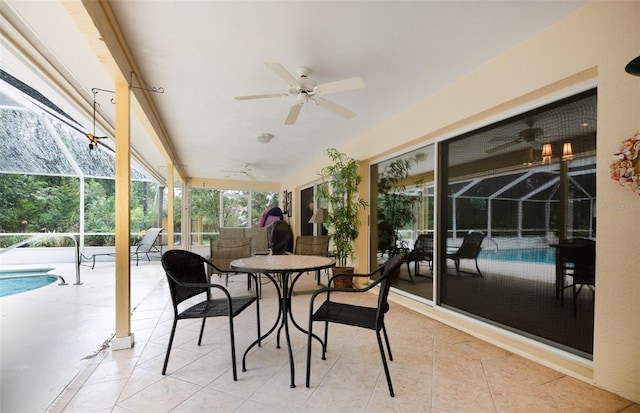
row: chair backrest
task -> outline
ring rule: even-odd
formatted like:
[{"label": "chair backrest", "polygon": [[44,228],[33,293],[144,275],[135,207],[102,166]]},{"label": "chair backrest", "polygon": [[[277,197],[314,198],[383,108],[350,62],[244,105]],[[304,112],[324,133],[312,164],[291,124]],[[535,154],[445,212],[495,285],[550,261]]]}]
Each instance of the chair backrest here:
[{"label": "chair backrest", "polygon": [[299,236],[296,238],[294,254],[299,255],[303,255],[328,256],[329,240],[329,236],[316,236],[307,235],[303,236]]},{"label": "chair backrest", "polygon": [[222,227],[221,229],[220,227],[220,238],[244,238],[246,237],[245,232],[245,228],[226,227]]},{"label": "chair backrest", "polygon": [[174,249],[166,252],[162,255],[161,262],[166,274],[174,308],[184,301],[190,298],[203,293],[208,293],[208,288],[194,288],[181,286],[178,282],[189,283],[200,283],[204,284],[208,283],[205,271],[205,259],[200,255],[187,251]]},{"label": "chair backrest", "polygon": [[153,247],[157,239],[160,235],[162,231],[162,228],[149,228],[141,240],[137,245],[136,251],[141,252],[149,252]]},{"label": "chair backrest", "polygon": [[575,238],[566,240],[562,243],[572,244],[577,246],[566,248],[560,248],[559,252],[562,261],[573,264],[571,274],[574,279],[574,283],[579,284],[595,284],[595,241],[584,238]]},{"label": "chair backrest", "polygon": [[211,262],[219,269],[225,271],[231,271],[231,262],[237,259],[251,257],[251,238],[222,238],[215,240],[211,240],[210,247],[210,252]]},{"label": "chair backrest", "polygon": [[380,291],[378,297],[377,322],[379,329],[382,325],[384,313],[388,310],[388,296],[392,283],[399,278],[402,264],[406,261],[408,254],[404,252],[394,256],[385,262],[380,278],[378,279]]},{"label": "chair backrest", "polygon": [[267,227],[268,233],[269,246],[271,249],[273,255],[282,255],[288,252],[293,252],[293,235],[290,227],[287,222],[278,220],[274,222]]},{"label": "chair backrest", "polygon": [[250,228],[246,228],[245,231],[246,236],[251,238],[252,242],[252,254],[256,255],[261,254],[268,254],[269,252],[268,237],[267,228],[263,227],[254,227]]},{"label": "chair backrest", "polygon": [[465,237],[462,244],[456,253],[459,258],[477,258],[481,250],[481,245],[485,237],[484,233],[476,232],[469,232]]},{"label": "chair backrest", "polygon": [[413,251],[416,253],[425,254],[433,254],[433,235],[427,234],[420,234],[416,240]]}]

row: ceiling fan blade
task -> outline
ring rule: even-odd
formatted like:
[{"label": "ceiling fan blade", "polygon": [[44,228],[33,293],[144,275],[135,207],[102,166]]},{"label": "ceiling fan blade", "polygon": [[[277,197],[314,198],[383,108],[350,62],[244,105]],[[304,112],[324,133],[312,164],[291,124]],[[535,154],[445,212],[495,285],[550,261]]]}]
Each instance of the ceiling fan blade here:
[{"label": "ceiling fan blade", "polygon": [[284,97],[289,96],[288,94],[280,93],[276,93],[272,94],[267,94],[253,95],[239,96],[233,98],[238,101],[245,100],[258,99],[267,98]]},{"label": "ceiling fan blade", "polygon": [[284,123],[286,125],[290,125],[294,124],[297,120],[298,116],[303,105],[302,103],[297,103],[291,106],[291,108]]},{"label": "ceiling fan blade", "polygon": [[290,86],[298,86],[299,84],[295,77],[288,72],[281,64],[274,62],[265,62],[265,65],[268,67],[281,78]]},{"label": "ceiling fan blade", "polygon": [[323,99],[317,98],[313,100],[320,106],[346,119],[351,119],[356,116],[356,113],[342,106],[330,101]]},{"label": "ceiling fan blade", "polygon": [[366,88],[364,81],[359,77],[353,77],[351,78],[345,79],[338,81],[323,84],[319,85],[315,88],[316,92],[323,95],[344,91],[360,89]]},{"label": "ceiling fan blade", "polygon": [[501,151],[501,150],[506,149],[514,145],[521,143],[521,139],[515,139],[513,140],[496,146],[488,149],[484,153],[490,154]]}]

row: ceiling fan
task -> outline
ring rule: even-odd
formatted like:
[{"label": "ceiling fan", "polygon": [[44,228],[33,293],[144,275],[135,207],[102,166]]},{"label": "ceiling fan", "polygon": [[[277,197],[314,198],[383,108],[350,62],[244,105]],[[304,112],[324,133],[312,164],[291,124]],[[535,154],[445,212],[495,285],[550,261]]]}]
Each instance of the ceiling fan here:
[{"label": "ceiling fan", "polygon": [[515,145],[526,143],[530,145],[535,149],[540,149],[541,144],[537,139],[543,136],[544,132],[542,128],[534,127],[535,120],[529,119],[525,121],[527,128],[520,131],[517,136],[505,138],[503,137],[491,139],[489,143],[507,140],[507,142],[502,143],[486,150],[486,154],[490,154],[501,151]]},{"label": "ceiling fan", "polygon": [[306,67],[299,67],[295,70],[298,77],[295,77],[280,64],[273,62],[265,62],[265,65],[286,82],[289,88],[287,93],[279,93],[239,96],[235,97],[236,100],[246,100],[292,96],[296,96],[296,102],[291,107],[284,123],[286,125],[290,125],[295,123],[302,107],[306,102],[311,101],[320,106],[346,119],[351,119],[357,114],[346,108],[331,101],[324,99],[322,96],[334,93],[365,88],[366,86],[362,79],[358,77],[354,77],[324,84],[318,85],[316,81],[308,77],[312,70]]},{"label": "ceiling fan", "polygon": [[245,163],[243,168],[238,170],[226,170],[222,171],[229,173],[225,177],[229,178],[232,177],[243,177],[247,178],[251,180],[255,180],[259,177],[255,173],[252,167],[247,163]]}]

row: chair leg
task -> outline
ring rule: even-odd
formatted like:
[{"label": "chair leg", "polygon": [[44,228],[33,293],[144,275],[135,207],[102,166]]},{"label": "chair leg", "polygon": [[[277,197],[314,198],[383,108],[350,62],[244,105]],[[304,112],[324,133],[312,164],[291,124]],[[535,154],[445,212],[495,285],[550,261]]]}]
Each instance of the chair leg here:
[{"label": "chair leg", "polygon": [[326,351],[328,347],[328,328],[329,322],[325,322],[325,323],[324,344],[322,354],[322,360],[326,360]]},{"label": "chair leg", "polygon": [[207,318],[203,318],[198,342],[198,346],[200,346],[203,335],[206,319]]},{"label": "chair leg", "polygon": [[387,381],[390,394],[391,398],[395,396],[388,367],[387,361],[385,356],[384,349],[382,341],[379,330],[376,330],[376,334],[380,352]]},{"label": "chair leg", "polygon": [[475,265],[478,273],[481,277],[483,276],[479,268],[477,258],[477,256],[475,260]]},{"label": "chair leg", "polygon": [[413,284],[415,284],[415,280],[414,277],[411,273],[411,271],[408,271],[409,276],[412,283]]},{"label": "chair leg", "polygon": [[307,361],[306,372],[305,385],[308,389],[309,388],[310,384],[311,356],[312,336],[312,320],[311,322],[310,320],[308,329],[307,346]]},{"label": "chair leg", "polygon": [[[237,382],[237,370],[236,361],[234,333],[233,318],[230,314],[229,319],[230,341],[231,350],[232,366],[232,370],[233,380]],[[231,309],[228,310],[231,311]]]},{"label": "chair leg", "polygon": [[383,323],[382,328],[388,352],[390,362],[391,361],[393,361],[393,357],[392,354],[388,337],[385,325]]},{"label": "chair leg", "polygon": [[575,319],[577,316],[577,298],[583,286],[584,285],[579,285],[581,286],[577,289],[576,290],[576,285],[574,280],[573,289],[573,315]]},{"label": "chair leg", "polygon": [[174,318],[174,320],[171,332],[166,354],[164,363],[162,371],[162,375],[165,375],[168,364],[170,354],[173,340],[177,323],[177,319]]}]

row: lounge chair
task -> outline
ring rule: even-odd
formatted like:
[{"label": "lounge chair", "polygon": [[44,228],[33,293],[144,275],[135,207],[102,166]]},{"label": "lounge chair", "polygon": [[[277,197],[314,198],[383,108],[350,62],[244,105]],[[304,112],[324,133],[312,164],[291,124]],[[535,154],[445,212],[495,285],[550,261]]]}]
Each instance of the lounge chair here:
[{"label": "lounge chair", "polygon": [[[139,258],[141,254],[145,255],[148,261],[151,261],[149,253],[157,253],[162,254],[162,245],[156,243],[162,231],[162,228],[149,228],[146,232],[142,239],[135,245],[135,249],[131,251],[131,256],[136,258],[136,267],[139,263]],[[115,253],[97,253],[99,254],[94,254],[89,257],[84,256],[84,254],[81,254],[81,259],[90,260],[92,261],[91,269],[94,269],[96,261],[96,257],[103,256],[110,256],[115,257]]]},{"label": "lounge chair", "polygon": [[469,232],[464,238],[461,246],[454,252],[446,252],[446,258],[454,261],[457,275],[461,277],[460,262],[461,259],[471,259],[475,261],[476,270],[478,275],[483,276],[479,269],[477,259],[481,249],[481,245],[485,237],[485,235],[479,232]]}]

